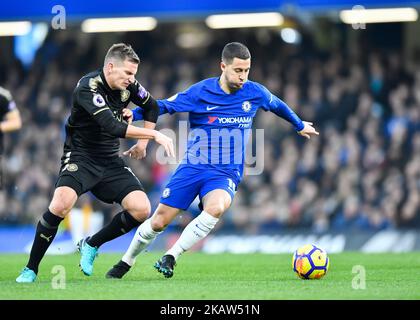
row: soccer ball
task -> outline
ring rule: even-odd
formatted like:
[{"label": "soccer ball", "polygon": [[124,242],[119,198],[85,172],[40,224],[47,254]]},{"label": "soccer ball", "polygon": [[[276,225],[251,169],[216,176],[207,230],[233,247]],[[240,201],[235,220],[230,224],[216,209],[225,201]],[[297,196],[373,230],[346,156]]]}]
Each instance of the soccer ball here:
[{"label": "soccer ball", "polygon": [[320,248],[312,244],[308,244],[301,247],[296,250],[293,256],[292,262],[292,266],[294,271],[300,278],[305,279],[319,279],[323,277],[327,272],[329,267],[329,259],[326,252]]}]

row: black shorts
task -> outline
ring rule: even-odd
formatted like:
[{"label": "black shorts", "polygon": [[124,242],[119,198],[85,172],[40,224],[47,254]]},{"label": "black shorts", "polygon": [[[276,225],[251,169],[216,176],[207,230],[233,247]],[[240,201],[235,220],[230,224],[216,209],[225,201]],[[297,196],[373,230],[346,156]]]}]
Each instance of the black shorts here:
[{"label": "black shorts", "polygon": [[68,186],[75,190],[78,196],[86,192],[90,191],[99,199],[104,202],[112,204],[114,202],[121,203],[125,196],[131,192],[137,190],[144,191],[142,184],[127,165],[122,158],[118,157],[108,160],[104,164],[86,157],[73,157],[72,155],[71,159],[63,157],[59,176],[54,187]]}]

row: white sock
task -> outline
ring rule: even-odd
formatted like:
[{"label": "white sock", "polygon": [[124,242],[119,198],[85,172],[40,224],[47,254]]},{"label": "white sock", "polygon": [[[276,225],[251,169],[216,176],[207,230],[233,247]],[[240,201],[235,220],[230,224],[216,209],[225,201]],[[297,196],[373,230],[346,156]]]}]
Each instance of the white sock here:
[{"label": "white sock", "polygon": [[137,255],[142,251],[155,239],[157,235],[162,232],[157,232],[152,229],[151,224],[151,217],[142,223],[138,228],[134,236],[128,249],[122,258],[122,261],[126,262],[128,265],[132,266],[135,262]]},{"label": "white sock", "polygon": [[186,226],[177,242],[164,254],[167,255],[172,255],[177,259],[184,252],[188,250],[197,243],[201,240],[207,236],[214,227],[219,220],[219,219],[214,217],[205,211],[201,211],[203,212],[193,220]]}]

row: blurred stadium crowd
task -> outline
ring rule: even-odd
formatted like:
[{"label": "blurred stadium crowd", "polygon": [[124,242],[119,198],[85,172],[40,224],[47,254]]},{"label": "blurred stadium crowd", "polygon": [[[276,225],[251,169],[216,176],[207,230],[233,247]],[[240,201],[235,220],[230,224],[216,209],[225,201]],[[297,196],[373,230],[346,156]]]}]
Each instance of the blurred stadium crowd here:
[{"label": "blurred stadium crowd", "polygon": [[[277,33],[248,31],[219,32],[207,47],[193,50],[179,49],[169,28],[146,33],[127,33],[119,36],[118,40],[103,44],[92,35],[68,31],[50,32],[30,68],[24,68],[16,58],[11,62],[0,59],[0,85],[11,90],[22,116],[23,124],[21,131],[5,136],[6,148],[3,163],[5,187],[0,196],[0,224],[34,223],[49,204],[60,165],[64,135],[63,126],[70,111],[72,92],[78,80],[86,73],[101,67],[106,48],[114,42],[128,42],[135,48],[142,60],[137,78],[156,98],[166,98],[204,78],[219,75],[220,51],[228,41],[241,41],[249,47],[253,56],[250,79],[260,82],[290,105],[303,120],[312,121],[320,133],[319,137],[307,140],[297,135],[290,124],[270,113],[260,111],[253,128],[265,128],[264,171],[261,175],[245,176],[232,207],[217,228],[251,233],[274,232],[284,229],[307,227],[316,232],[354,230],[381,230],[389,228],[420,228],[420,68],[408,70],[404,67],[401,52],[385,52],[370,50],[349,56],[343,49],[325,52],[310,45],[288,45],[280,41]],[[144,185],[155,208],[167,177],[173,168],[159,165],[155,160],[155,143],[150,143],[147,159],[141,161],[127,160]],[[158,128],[177,128],[177,120],[186,119],[184,115],[165,116],[160,117]],[[92,199],[94,207],[111,216],[116,210],[116,205],[104,205]],[[189,214],[185,214],[176,222],[181,226],[188,222]],[[122,149],[128,148],[134,141],[122,141]]]}]

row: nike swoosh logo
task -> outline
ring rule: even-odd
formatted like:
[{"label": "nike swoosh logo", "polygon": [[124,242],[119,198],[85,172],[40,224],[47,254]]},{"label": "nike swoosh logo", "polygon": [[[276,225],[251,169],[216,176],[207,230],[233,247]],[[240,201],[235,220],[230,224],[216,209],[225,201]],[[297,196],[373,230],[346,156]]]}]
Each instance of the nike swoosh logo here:
[{"label": "nike swoosh logo", "polygon": [[209,111],[213,110],[217,108],[219,108],[219,106],[211,107],[207,106],[206,110]]}]

